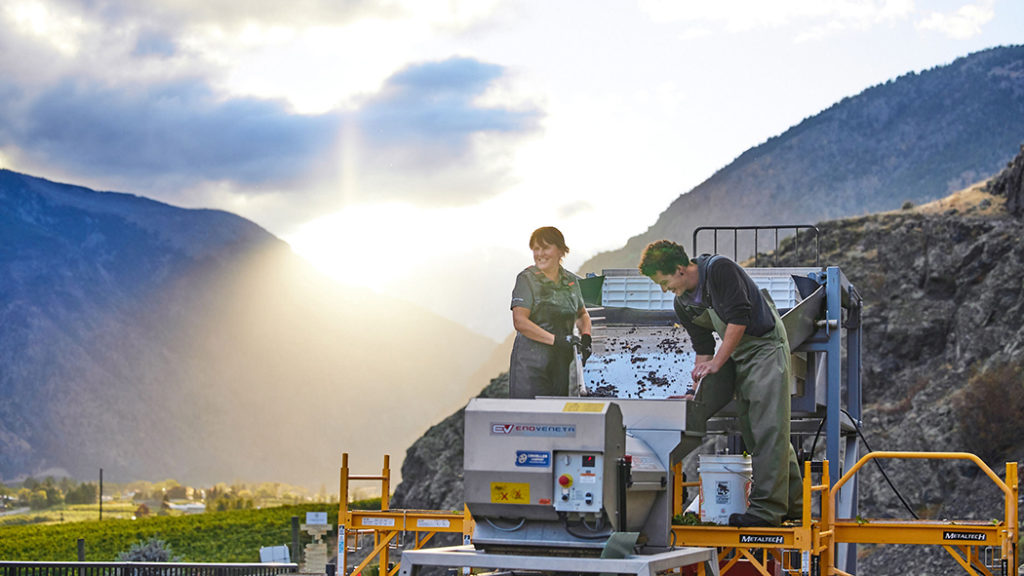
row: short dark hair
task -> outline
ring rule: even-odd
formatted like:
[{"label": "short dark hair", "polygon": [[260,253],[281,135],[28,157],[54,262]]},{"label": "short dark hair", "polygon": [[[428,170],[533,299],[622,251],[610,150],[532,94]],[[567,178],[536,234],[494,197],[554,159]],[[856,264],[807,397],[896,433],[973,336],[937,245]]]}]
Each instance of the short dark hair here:
[{"label": "short dark hair", "polygon": [[677,243],[667,240],[661,240],[649,244],[645,249],[638,267],[642,274],[650,277],[657,273],[669,275],[674,274],[680,265],[684,267],[689,266],[690,260],[684,248]]},{"label": "short dark hair", "polygon": [[548,226],[537,229],[531,234],[529,244],[531,249],[538,243],[543,243],[549,245],[555,246],[565,254],[569,254],[569,248],[566,246],[563,234],[555,227]]}]

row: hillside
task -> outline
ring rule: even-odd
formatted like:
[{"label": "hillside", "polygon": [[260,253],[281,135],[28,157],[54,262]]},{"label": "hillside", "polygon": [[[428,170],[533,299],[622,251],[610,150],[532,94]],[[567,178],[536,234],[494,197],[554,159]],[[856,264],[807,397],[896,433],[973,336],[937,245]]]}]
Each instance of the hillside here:
[{"label": "hillside", "polygon": [[[1024,225],[1019,200],[1024,197],[1024,147],[1018,158],[987,185],[977,186],[923,206],[819,224],[824,236],[822,262],[840,266],[864,297],[863,326],[863,382],[865,434],[874,450],[965,451],[977,453],[1002,477],[1007,461],[1024,461],[1024,331]],[[972,464],[896,461],[885,464],[896,485],[921,518],[999,518],[1003,497]],[[462,411],[439,423],[408,449],[394,506],[445,510],[459,506],[462,490]],[[957,573],[960,569],[942,550],[923,547],[861,547],[858,573],[938,575]],[[860,481],[860,515],[866,518],[906,518],[910,517],[873,467],[866,468]],[[482,392],[485,397],[507,395],[507,374],[500,375]],[[780,266],[800,263],[788,242],[780,250]],[[1007,212],[1007,199],[1018,199],[1010,204],[1017,213]]]},{"label": "hillside", "polygon": [[[998,172],[1024,139],[1024,45],[985,50],[920,73],[910,73],[845,99],[766,142],[747,151],[692,190],[680,195],[647,231],[631,238],[623,248],[599,254],[580,266],[580,273],[635,266],[644,247],[651,241],[667,237],[691,246],[693,229],[703,225],[811,224],[823,220],[862,215],[899,208],[906,201],[918,204],[938,199]],[[731,240],[725,238],[718,251],[731,254]]]},{"label": "hillside", "polygon": [[383,452],[399,453],[440,415],[459,407],[483,383],[470,380],[495,344],[427,311],[333,284],[292,253],[287,245],[249,221],[222,211],[180,209],[129,194],[103,193],[0,170],[0,399],[0,479],[61,469],[78,478],[92,478],[102,466],[110,482],[172,477],[189,483],[241,480],[276,480],[308,486],[335,485],[342,451],[353,451],[353,466],[378,467]]}]

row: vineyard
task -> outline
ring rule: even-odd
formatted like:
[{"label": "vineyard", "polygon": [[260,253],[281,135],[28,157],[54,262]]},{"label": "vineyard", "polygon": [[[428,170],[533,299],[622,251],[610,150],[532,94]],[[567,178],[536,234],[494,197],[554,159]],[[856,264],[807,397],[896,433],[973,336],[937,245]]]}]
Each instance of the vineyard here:
[{"label": "vineyard", "polygon": [[[337,527],[337,505],[321,503],[285,506],[261,509],[237,510],[180,516],[152,516],[134,520],[126,519],[96,520],[55,524],[31,524],[16,526],[0,526],[0,561],[77,561],[77,539],[85,539],[85,561],[113,562],[118,553],[127,550],[133,543],[155,536],[167,542],[177,557],[186,562],[259,562],[259,547],[291,544],[291,517],[296,516],[304,523],[306,512],[328,512],[329,523]],[[300,544],[310,541],[308,535],[300,532]]]}]

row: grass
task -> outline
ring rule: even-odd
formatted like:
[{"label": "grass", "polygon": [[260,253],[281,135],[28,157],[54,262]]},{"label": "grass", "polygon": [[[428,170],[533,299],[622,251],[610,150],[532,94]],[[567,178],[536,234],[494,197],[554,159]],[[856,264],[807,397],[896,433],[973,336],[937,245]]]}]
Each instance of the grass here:
[{"label": "grass", "polygon": [[[67,505],[41,510],[34,510],[21,514],[0,517],[0,527],[30,524],[56,524],[66,522],[79,522],[99,519],[99,507],[96,503],[90,505]],[[130,519],[138,507],[138,503],[128,502],[105,502],[103,506],[103,519]]]}]

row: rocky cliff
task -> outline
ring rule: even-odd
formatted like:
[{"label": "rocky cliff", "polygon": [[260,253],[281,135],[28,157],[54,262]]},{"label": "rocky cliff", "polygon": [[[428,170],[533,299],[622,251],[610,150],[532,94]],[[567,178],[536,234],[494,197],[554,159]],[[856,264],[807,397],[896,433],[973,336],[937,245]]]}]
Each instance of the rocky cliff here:
[{"label": "rocky cliff", "polygon": [[[839,266],[864,296],[864,433],[873,450],[967,451],[979,453],[998,475],[1005,474],[1005,461],[1024,461],[1024,378],[1024,244],[1024,221],[1007,210],[1007,199],[1023,195],[1024,151],[990,184],[975,186],[928,204],[880,214],[822,223],[822,263]],[[917,515],[923,518],[1000,519],[1002,498],[987,477],[970,464],[929,461],[886,461],[887,472]],[[443,421],[409,448],[394,506],[447,510],[461,506],[462,411]],[[858,574],[942,575],[961,570],[943,550],[922,547],[860,546]],[[865,469],[860,482],[860,515],[866,518],[911,517],[874,468]],[[483,391],[485,396],[503,395],[507,389],[507,375],[502,375]],[[785,242],[779,253],[780,265],[795,264],[794,246]]]}]

